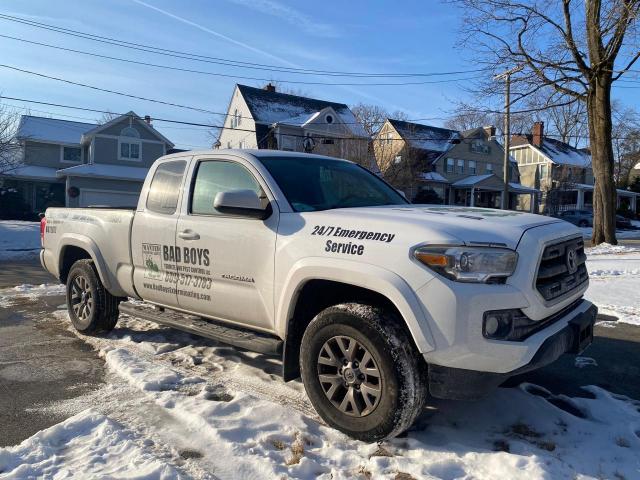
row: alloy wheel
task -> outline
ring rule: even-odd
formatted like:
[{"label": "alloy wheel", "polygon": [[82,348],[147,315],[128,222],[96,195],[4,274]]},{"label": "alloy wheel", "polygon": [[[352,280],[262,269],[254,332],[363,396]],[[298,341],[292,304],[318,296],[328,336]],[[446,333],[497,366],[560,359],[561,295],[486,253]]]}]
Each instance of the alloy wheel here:
[{"label": "alloy wheel", "polygon": [[347,415],[358,417],[364,417],[373,412],[381,399],[382,387],[382,377],[379,369],[372,355],[360,342],[348,336],[334,336],[325,342],[319,352],[317,366],[319,382],[325,395],[338,410]]},{"label": "alloy wheel", "polygon": [[73,311],[78,319],[84,322],[89,320],[93,310],[94,304],[94,300],[89,281],[84,276],[78,275],[73,281],[71,291],[71,304]]}]

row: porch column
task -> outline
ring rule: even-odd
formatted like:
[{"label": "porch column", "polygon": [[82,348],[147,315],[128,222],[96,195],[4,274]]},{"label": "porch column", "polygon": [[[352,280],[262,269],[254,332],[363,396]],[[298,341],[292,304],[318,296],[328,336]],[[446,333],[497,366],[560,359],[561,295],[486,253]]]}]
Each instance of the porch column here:
[{"label": "porch column", "polygon": [[582,210],[580,209],[584,209],[584,190],[580,188],[578,188],[577,193],[577,204],[576,208]]},{"label": "porch column", "polygon": [[631,198],[631,211],[635,214],[637,213],[637,209],[636,211],[637,205],[637,195],[632,195]]},{"label": "porch column", "polygon": [[470,206],[473,207],[474,207],[475,199],[474,200],[475,191],[475,187],[471,187],[470,198]]},{"label": "porch column", "polygon": [[530,213],[536,213],[536,197],[537,197],[536,193],[530,193]]}]

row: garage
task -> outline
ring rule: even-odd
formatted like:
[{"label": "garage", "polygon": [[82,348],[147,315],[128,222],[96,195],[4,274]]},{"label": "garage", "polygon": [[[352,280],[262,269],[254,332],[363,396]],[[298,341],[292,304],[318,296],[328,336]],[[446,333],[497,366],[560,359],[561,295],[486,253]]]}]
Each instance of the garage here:
[{"label": "garage", "polygon": [[98,206],[123,207],[127,207],[136,208],[138,201],[139,193],[128,192],[108,190],[89,189],[81,188],[79,198],[79,207]]}]

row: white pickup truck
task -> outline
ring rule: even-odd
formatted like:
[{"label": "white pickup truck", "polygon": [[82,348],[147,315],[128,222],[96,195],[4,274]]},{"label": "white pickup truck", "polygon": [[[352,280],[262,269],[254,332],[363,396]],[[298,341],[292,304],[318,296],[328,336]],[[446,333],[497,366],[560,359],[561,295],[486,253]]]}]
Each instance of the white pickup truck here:
[{"label": "white pickup truck", "polygon": [[[41,264],[67,286],[68,313],[75,328],[86,335],[114,329],[120,312],[164,324],[246,349],[282,356],[284,380],[302,377],[308,396],[322,418],[330,425],[354,437],[372,441],[394,436],[408,428],[423,408],[428,395],[446,399],[474,399],[483,396],[511,376],[544,366],[565,353],[579,353],[591,343],[597,308],[582,297],[589,284],[582,237],[578,229],[563,220],[512,211],[429,205],[412,205],[384,181],[354,163],[334,158],[277,151],[220,150],[181,153],[162,157],[150,168],[136,209],[90,208],[49,208],[42,222]],[[154,308],[126,299],[142,300]]]}]

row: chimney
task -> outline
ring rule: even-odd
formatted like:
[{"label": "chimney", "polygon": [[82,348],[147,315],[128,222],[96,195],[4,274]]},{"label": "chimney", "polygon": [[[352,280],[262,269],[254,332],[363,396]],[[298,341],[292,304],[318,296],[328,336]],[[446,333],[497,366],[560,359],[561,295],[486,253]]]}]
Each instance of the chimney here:
[{"label": "chimney", "polygon": [[532,129],[532,144],[537,147],[541,147],[542,145],[544,134],[544,122],[540,121],[534,123]]},{"label": "chimney", "polygon": [[267,83],[269,84],[265,85],[263,89],[268,92],[276,92],[276,86],[271,83]]},{"label": "chimney", "polygon": [[149,125],[151,125],[151,117],[149,115],[145,115],[144,117],[144,121]]},{"label": "chimney", "polygon": [[488,125],[490,126],[484,126],[483,129],[485,133],[485,135],[489,138],[487,139],[492,139],[495,137],[496,133],[496,127],[492,125]]}]

